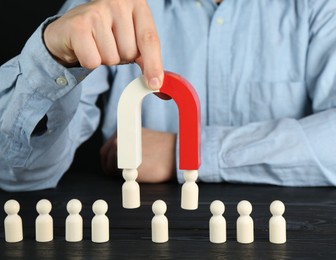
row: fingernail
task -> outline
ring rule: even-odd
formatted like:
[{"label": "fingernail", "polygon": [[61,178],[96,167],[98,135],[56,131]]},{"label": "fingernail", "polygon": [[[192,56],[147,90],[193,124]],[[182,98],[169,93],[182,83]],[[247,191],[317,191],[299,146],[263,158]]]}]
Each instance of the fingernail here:
[{"label": "fingernail", "polygon": [[155,77],[155,78],[150,79],[149,84],[148,84],[151,89],[155,89],[156,90],[160,88],[161,87],[160,82],[160,80],[159,79]]}]

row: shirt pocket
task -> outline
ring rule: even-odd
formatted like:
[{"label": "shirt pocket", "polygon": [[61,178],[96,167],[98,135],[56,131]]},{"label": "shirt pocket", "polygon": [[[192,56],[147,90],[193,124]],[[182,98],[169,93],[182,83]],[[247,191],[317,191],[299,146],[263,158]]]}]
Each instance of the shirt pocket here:
[{"label": "shirt pocket", "polygon": [[310,113],[311,109],[311,103],[308,97],[304,82],[250,82],[250,122],[279,119],[282,118],[293,118],[298,119]]}]

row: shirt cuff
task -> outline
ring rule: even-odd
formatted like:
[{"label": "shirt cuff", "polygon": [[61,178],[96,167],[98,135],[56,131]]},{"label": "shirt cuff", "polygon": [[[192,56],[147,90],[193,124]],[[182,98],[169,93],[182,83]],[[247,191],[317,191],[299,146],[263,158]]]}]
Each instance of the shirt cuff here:
[{"label": "shirt cuff", "polygon": [[42,24],[38,28],[29,39],[26,44],[21,53],[19,61],[23,78],[30,89],[44,97],[54,101],[65,95],[92,71],[81,67],[73,68],[67,68],[58,63],[49,52],[44,43],[43,38],[43,32],[46,25],[58,17],[53,17],[48,19]]},{"label": "shirt cuff", "polygon": [[222,180],[220,175],[219,158],[220,151],[221,147],[220,136],[224,133],[215,127],[205,127],[202,129],[201,148],[201,165],[199,171],[199,180],[203,182],[221,182]]}]

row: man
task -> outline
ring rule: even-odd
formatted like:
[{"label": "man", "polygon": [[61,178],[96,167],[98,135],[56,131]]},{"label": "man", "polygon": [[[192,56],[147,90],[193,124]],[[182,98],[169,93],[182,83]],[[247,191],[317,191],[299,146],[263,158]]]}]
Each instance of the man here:
[{"label": "man", "polygon": [[[143,72],[149,88],[159,89],[163,80],[163,70],[173,71],[185,77],[195,88],[200,98],[202,113],[202,164],[199,170],[199,180],[209,182],[229,182],[262,183],[291,186],[330,186],[336,183],[334,158],[336,154],[335,121],[335,85],[336,21],[335,16],[336,2],[325,0],[284,1],[254,0],[226,0],[218,5],[212,0],[197,1],[185,0],[156,1],[116,0],[66,1],[59,15],[46,20],[31,37],[19,55],[2,66],[0,72],[0,146],[1,188],[8,190],[29,190],[54,187],[71,163],[77,147],[91,135],[97,127],[100,113],[95,104],[98,95],[103,94],[106,98],[104,123],[102,129],[106,142],[101,151],[103,167],[107,172],[114,172],[116,141],[116,111],[118,100],[125,86]],[[138,182],[157,182],[169,180],[177,173],[178,181],[183,182],[178,167],[178,148],[176,144],[178,125],[176,106],[173,102],[164,102],[153,95],[145,99],[142,107],[143,125],[143,162],[139,169]]]}]

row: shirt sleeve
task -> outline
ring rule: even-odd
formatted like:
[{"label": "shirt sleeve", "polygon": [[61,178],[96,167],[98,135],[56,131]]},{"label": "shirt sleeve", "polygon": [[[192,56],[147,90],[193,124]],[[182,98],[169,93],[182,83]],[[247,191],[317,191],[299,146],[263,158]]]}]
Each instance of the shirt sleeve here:
[{"label": "shirt sleeve", "polygon": [[[0,188],[7,190],[34,190],[55,187],[61,177],[71,164],[76,148],[92,134],[98,125],[100,113],[95,104],[98,95],[108,88],[105,75],[109,72],[104,66],[92,72],[82,68],[75,68],[69,69],[62,66],[53,59],[44,45],[42,38],[43,27],[51,20],[47,20],[32,35],[22,50],[21,54],[1,66],[0,73]],[[46,130],[35,134],[34,130],[43,118],[46,122]],[[98,75],[102,76],[95,83],[95,88],[92,87],[93,83],[92,78]],[[84,78],[86,83],[82,83]]]},{"label": "shirt sleeve", "polygon": [[[306,85],[312,105],[313,114],[301,119],[285,118],[277,120],[251,123],[241,127],[205,126],[202,130],[202,162],[199,172],[199,180],[206,182],[226,182],[270,184],[289,186],[336,186],[336,166],[335,162],[336,154],[336,100],[335,96],[336,90],[336,5],[334,1],[310,1],[310,15],[309,19],[310,31],[309,47],[307,54],[306,77]],[[181,174],[178,174],[178,181],[182,182]]]}]

